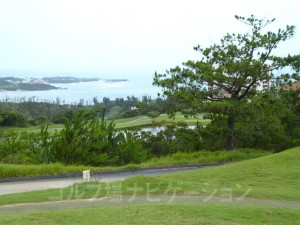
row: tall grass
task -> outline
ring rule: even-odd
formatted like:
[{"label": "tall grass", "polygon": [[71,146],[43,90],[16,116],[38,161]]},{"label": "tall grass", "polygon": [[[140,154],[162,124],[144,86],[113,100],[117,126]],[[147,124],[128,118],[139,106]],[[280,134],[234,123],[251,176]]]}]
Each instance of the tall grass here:
[{"label": "tall grass", "polygon": [[170,165],[193,164],[197,163],[218,162],[232,162],[256,158],[264,156],[271,154],[271,152],[259,150],[249,149],[237,149],[239,150],[227,151],[202,151],[190,153],[177,153],[164,157],[157,158],[153,158],[146,162],[139,164],[131,164],[121,167],[97,167],[77,165],[70,166],[66,166],[60,163],[56,163],[37,165],[22,165],[4,164],[0,164],[0,178],[29,176],[50,175],[64,174],[81,172],[88,169],[92,171],[102,171],[122,169],[133,169],[164,165],[168,166]]},{"label": "tall grass", "polygon": [[31,176],[50,175],[64,174],[80,172],[88,169],[96,171],[106,170],[110,168],[106,168],[96,167],[84,166],[78,165],[80,166],[66,166],[60,163],[49,163],[51,164],[33,165],[22,165],[4,164],[0,164],[0,178],[15,177]]},{"label": "tall grass", "polygon": [[141,164],[141,166],[146,166],[169,165],[192,164],[199,163],[222,162],[233,162],[262,157],[271,154],[271,152],[267,151],[252,149],[235,149],[237,150],[229,151],[220,150],[218,151],[201,151],[190,153],[179,152],[165,157],[157,157],[153,158],[147,162]]}]

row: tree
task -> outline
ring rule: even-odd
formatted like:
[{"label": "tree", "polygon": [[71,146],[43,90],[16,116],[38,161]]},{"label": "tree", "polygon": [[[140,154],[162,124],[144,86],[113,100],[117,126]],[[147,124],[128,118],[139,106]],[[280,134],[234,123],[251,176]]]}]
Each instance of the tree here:
[{"label": "tree", "polygon": [[39,116],[34,117],[34,118],[36,121],[38,125],[42,125],[46,123],[48,119],[46,116],[41,115]]},{"label": "tree", "polygon": [[156,118],[161,114],[157,111],[151,111],[146,114],[146,115],[154,120]]},{"label": "tree", "polygon": [[236,118],[235,141],[236,147],[243,147],[274,150],[275,151],[280,151],[294,146],[294,142],[299,134],[291,135],[290,131],[294,131],[293,127],[290,123],[296,123],[297,119],[294,114],[293,110],[289,109],[286,99],[282,97],[277,97],[270,93],[260,93],[251,99],[251,103],[245,104],[243,112]]},{"label": "tree", "polygon": [[207,48],[195,47],[194,49],[200,53],[202,57],[200,61],[188,61],[184,63],[182,67],[172,68],[164,74],[155,73],[153,84],[162,87],[164,95],[169,97],[173,97],[182,104],[187,105],[192,109],[188,112],[198,113],[200,111],[210,113],[212,115],[221,114],[225,116],[227,121],[226,140],[225,148],[229,150],[234,148],[234,131],[235,119],[239,113],[239,105],[248,103],[256,92],[256,87],[260,82],[274,78],[274,72],[287,67],[292,72],[288,74],[282,74],[276,77],[278,82],[282,83],[299,78],[300,65],[299,67],[300,55],[288,55],[284,57],[277,56],[274,51],[280,43],[285,41],[294,36],[295,30],[294,26],[288,26],[284,29],[279,29],[276,33],[271,31],[263,32],[264,28],[276,20],[257,19],[252,15],[248,18],[238,16],[234,16],[237,20],[242,22],[251,27],[249,32],[242,34],[228,34],[223,37],[218,44],[214,44]]},{"label": "tree", "polygon": [[11,112],[8,112],[0,114],[1,120],[0,126],[18,126],[23,127],[27,126],[28,122],[28,117],[18,112],[13,111],[9,111]]}]

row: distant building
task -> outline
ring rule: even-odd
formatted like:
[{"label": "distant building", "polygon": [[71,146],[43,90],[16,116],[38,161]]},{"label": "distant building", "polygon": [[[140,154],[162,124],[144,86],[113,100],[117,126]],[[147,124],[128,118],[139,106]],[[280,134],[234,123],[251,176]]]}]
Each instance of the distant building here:
[{"label": "distant building", "polygon": [[296,81],[298,82],[295,82],[289,85],[290,84],[286,84],[281,86],[277,86],[276,89],[279,90],[296,90],[300,89],[300,81]]},{"label": "distant building", "polygon": [[272,78],[268,80],[259,81],[257,87],[256,85],[256,90],[259,91],[265,92],[266,91],[270,91],[272,87],[275,88],[276,86],[276,79]]}]

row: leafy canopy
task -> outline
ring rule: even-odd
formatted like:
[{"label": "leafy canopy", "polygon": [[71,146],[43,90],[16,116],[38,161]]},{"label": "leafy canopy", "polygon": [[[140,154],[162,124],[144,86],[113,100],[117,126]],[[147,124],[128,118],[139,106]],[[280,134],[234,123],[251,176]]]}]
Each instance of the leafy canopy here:
[{"label": "leafy canopy", "polygon": [[[235,16],[236,19],[250,27],[250,31],[243,34],[227,34],[217,43],[205,48],[198,46],[193,48],[200,53],[202,57],[200,61],[194,61],[190,60],[184,63],[182,67],[177,66],[171,69],[164,74],[155,73],[153,85],[162,86],[164,95],[174,97],[181,102],[197,108],[204,101],[226,101],[230,100],[239,101],[251,97],[255,94],[255,88],[260,81],[269,80],[275,77],[274,72],[287,67],[293,73],[277,75],[277,83],[287,82],[292,79],[299,79],[300,63],[300,55],[288,55],[284,57],[277,56],[274,51],[280,44],[294,36],[296,27],[287,25],[284,29],[280,29],[276,32],[269,31],[263,32],[265,27],[273,23],[275,19],[270,20],[258,19],[252,15],[248,18],[239,16]],[[219,93],[224,92],[227,98]]]}]

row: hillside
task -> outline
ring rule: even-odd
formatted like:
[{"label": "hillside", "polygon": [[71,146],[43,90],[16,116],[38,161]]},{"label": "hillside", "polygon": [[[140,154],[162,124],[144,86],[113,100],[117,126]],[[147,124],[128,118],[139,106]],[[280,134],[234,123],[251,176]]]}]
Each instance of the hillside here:
[{"label": "hillside", "polygon": [[239,197],[243,196],[259,198],[266,198],[290,200],[300,200],[299,188],[300,186],[300,147],[298,147],[275,154],[255,159],[229,164],[222,166],[184,172],[166,175],[159,177],[137,177],[126,180],[122,185],[129,187],[136,183],[146,187],[146,183],[151,183],[155,187],[159,187],[158,193],[163,191],[170,182],[178,185],[180,195],[193,193],[193,194],[206,196],[214,193],[214,196],[228,195],[226,191],[230,190],[232,195]]},{"label": "hillside", "polygon": [[[34,221],[40,224],[69,224],[72,217],[77,224],[94,224],[94,220],[99,224],[224,224],[228,225],[235,224],[276,224],[280,225],[299,224],[299,203],[300,197],[299,193],[300,181],[300,147],[279,153],[259,158],[217,167],[171,174],[158,177],[145,177],[141,176],[128,179],[122,182],[106,183],[92,183],[73,186],[69,188],[57,190],[40,191],[29,193],[1,196],[0,204],[5,204],[23,202],[38,202],[40,203],[9,205],[0,207],[0,220],[6,224],[27,224]],[[74,186],[80,193],[80,199],[73,200],[69,198],[51,203],[48,200],[62,193],[68,196],[74,192]],[[98,199],[94,199],[96,192]],[[91,198],[86,201],[82,198]],[[86,217],[87,213],[91,216]]]}]

